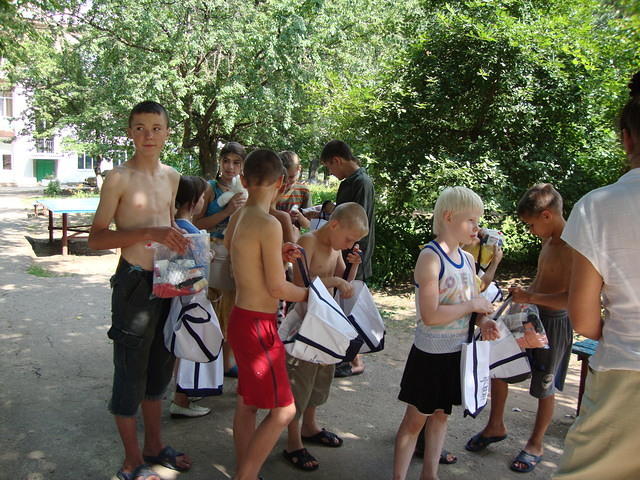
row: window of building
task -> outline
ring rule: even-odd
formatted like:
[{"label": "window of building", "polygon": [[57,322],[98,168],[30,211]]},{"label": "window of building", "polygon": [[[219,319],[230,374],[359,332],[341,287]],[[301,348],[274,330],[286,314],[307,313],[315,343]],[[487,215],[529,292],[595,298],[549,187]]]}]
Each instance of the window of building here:
[{"label": "window of building", "polygon": [[11,170],[12,168],[12,155],[10,154],[3,154],[2,157],[2,161],[3,169],[6,170]]},{"label": "window of building", "polygon": [[86,153],[79,153],[78,156],[78,169],[91,170],[93,170],[95,166],[95,161],[93,157]]},{"label": "window of building", "polygon": [[0,117],[13,117],[13,93],[11,89],[5,89],[0,89]]},{"label": "window of building", "polygon": [[36,148],[37,153],[54,153],[54,140],[51,136],[47,138],[39,138],[35,140]]}]

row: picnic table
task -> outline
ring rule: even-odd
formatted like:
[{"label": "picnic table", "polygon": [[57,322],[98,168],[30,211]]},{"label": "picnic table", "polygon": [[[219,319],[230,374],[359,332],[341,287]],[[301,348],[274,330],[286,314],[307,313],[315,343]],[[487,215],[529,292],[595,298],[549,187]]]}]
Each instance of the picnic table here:
[{"label": "picnic table", "polygon": [[581,368],[579,389],[578,398],[577,415],[579,415],[582,399],[585,387],[585,383],[589,368],[589,359],[595,352],[598,345],[598,341],[590,339],[586,339],[581,341],[574,343],[572,347],[572,353],[576,354],[578,359],[581,363]]},{"label": "picnic table", "polygon": [[[49,217],[49,242],[53,244],[53,230],[62,230],[62,255],[68,255],[68,239],[82,235],[88,235],[91,225],[69,225],[69,213],[94,213],[97,209],[99,201],[99,197],[89,197],[87,198],[71,198],[49,199],[40,199],[35,202],[41,205],[48,211]],[[61,226],[56,226],[54,222],[54,214],[62,214],[62,222]],[[70,236],[68,232],[74,232]]]}]

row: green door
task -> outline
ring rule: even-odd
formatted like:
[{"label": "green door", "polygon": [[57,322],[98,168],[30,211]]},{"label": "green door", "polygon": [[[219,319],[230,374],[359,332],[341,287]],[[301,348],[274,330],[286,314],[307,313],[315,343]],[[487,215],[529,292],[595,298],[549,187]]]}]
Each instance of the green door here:
[{"label": "green door", "polygon": [[35,174],[37,181],[41,181],[49,176],[55,177],[56,173],[56,160],[46,159],[35,159]]}]

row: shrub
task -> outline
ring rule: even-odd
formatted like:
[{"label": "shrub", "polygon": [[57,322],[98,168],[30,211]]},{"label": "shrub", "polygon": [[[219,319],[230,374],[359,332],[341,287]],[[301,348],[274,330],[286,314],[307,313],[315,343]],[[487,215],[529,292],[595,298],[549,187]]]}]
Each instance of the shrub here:
[{"label": "shrub", "polygon": [[44,191],[45,195],[50,196],[58,196],[62,195],[62,191],[60,183],[57,179],[54,179],[50,180]]}]

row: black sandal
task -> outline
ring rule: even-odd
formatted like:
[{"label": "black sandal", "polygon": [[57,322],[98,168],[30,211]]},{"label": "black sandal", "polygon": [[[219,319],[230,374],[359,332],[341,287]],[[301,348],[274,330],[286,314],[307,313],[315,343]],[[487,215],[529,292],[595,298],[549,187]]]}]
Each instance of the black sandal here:
[{"label": "black sandal", "polygon": [[327,430],[323,428],[322,430],[314,435],[310,436],[301,436],[303,442],[308,443],[306,442],[321,445],[327,447],[336,448],[341,447],[343,443],[343,439],[334,433]]},{"label": "black sandal", "polygon": [[[313,471],[318,469],[319,465],[316,458],[311,455],[306,448],[302,448],[291,452],[283,451],[283,455],[286,460],[294,466],[299,469],[305,471]],[[312,462],[317,462],[314,464],[308,465]]]}]

